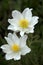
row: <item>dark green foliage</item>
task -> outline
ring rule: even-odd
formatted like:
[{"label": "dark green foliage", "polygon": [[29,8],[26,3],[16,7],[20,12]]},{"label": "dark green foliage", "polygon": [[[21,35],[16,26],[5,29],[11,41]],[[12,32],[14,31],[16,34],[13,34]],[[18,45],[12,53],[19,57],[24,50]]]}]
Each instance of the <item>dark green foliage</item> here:
[{"label": "dark green foliage", "polygon": [[12,11],[16,9],[22,12],[24,9],[24,8],[29,7],[29,8],[33,8],[33,12],[32,10],[33,15],[39,16],[39,21],[37,25],[35,25],[35,30],[34,28],[35,32],[33,34],[29,34],[28,37],[27,44],[32,50],[30,53],[24,56],[23,55],[20,61],[16,61],[12,60],[6,61],[4,57],[5,55],[0,48],[0,65],[43,65],[43,0],[0,0],[0,46],[7,43],[4,38],[4,36],[7,36],[8,32],[12,32],[10,31],[8,31],[7,28],[9,24],[7,20],[9,19],[7,18],[12,18],[11,13]]}]

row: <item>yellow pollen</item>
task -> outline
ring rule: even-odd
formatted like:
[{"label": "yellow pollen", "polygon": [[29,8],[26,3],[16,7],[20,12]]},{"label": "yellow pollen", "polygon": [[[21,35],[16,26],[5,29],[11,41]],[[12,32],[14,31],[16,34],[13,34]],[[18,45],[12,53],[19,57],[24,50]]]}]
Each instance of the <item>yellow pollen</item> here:
[{"label": "yellow pollen", "polygon": [[11,48],[13,51],[17,52],[21,49],[20,48],[17,44],[13,44]]},{"label": "yellow pollen", "polygon": [[24,19],[23,19],[19,21],[19,26],[23,28],[27,28],[29,24],[28,20]]}]

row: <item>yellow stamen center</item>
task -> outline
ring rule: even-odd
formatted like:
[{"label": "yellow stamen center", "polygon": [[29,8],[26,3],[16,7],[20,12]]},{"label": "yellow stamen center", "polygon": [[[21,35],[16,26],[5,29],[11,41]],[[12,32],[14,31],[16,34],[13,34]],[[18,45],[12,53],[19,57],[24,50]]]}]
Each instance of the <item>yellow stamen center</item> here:
[{"label": "yellow stamen center", "polygon": [[17,44],[13,44],[11,48],[13,51],[17,52],[21,49],[20,48]]},{"label": "yellow stamen center", "polygon": [[23,19],[19,21],[19,26],[23,28],[27,28],[29,23],[28,20],[24,19]]}]

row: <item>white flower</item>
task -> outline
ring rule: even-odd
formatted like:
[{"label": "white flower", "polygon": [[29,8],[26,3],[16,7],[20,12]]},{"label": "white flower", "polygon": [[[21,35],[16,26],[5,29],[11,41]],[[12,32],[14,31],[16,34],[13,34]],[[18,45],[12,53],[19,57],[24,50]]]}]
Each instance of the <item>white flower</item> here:
[{"label": "white flower", "polygon": [[17,32],[20,31],[20,35],[23,36],[25,32],[26,33],[33,33],[34,31],[34,24],[35,26],[38,22],[39,17],[35,16],[32,16],[32,9],[27,8],[25,9],[24,10],[21,14],[20,12],[16,10],[12,11],[12,16],[13,18],[12,19],[8,19],[8,21],[10,24],[8,28],[9,29]]},{"label": "white flower", "polygon": [[16,34],[14,32],[13,34],[9,33],[7,38],[6,36],[5,38],[8,43],[9,44],[2,45],[1,48],[2,49],[4,53],[6,53],[5,57],[7,61],[8,60],[12,59],[16,60],[20,60],[22,54],[23,55],[24,55],[30,52],[32,50],[29,48],[28,47],[26,44],[27,36],[25,35],[22,37],[18,38]]}]

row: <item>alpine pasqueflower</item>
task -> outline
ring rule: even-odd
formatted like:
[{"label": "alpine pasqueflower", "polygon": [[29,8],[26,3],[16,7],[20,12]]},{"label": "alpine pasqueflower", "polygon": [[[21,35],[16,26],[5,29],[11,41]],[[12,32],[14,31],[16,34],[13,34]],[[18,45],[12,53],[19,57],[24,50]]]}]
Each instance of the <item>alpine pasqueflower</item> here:
[{"label": "alpine pasqueflower", "polygon": [[17,32],[20,31],[20,35],[23,36],[25,32],[26,33],[33,33],[34,31],[34,24],[35,26],[38,22],[39,17],[37,16],[32,16],[32,9],[27,8],[25,9],[24,10],[21,14],[20,12],[16,10],[12,11],[12,16],[13,18],[12,19],[8,19],[8,21],[10,24],[8,27],[8,29],[12,30]]},{"label": "alpine pasqueflower", "polygon": [[9,33],[7,38],[6,36],[5,38],[8,44],[2,45],[1,48],[2,49],[4,53],[6,53],[5,57],[7,61],[8,60],[12,59],[16,60],[20,60],[22,54],[23,55],[24,55],[30,52],[32,50],[26,45],[27,35],[25,35],[22,37],[18,38],[16,34],[15,33],[11,34],[13,33]]}]

